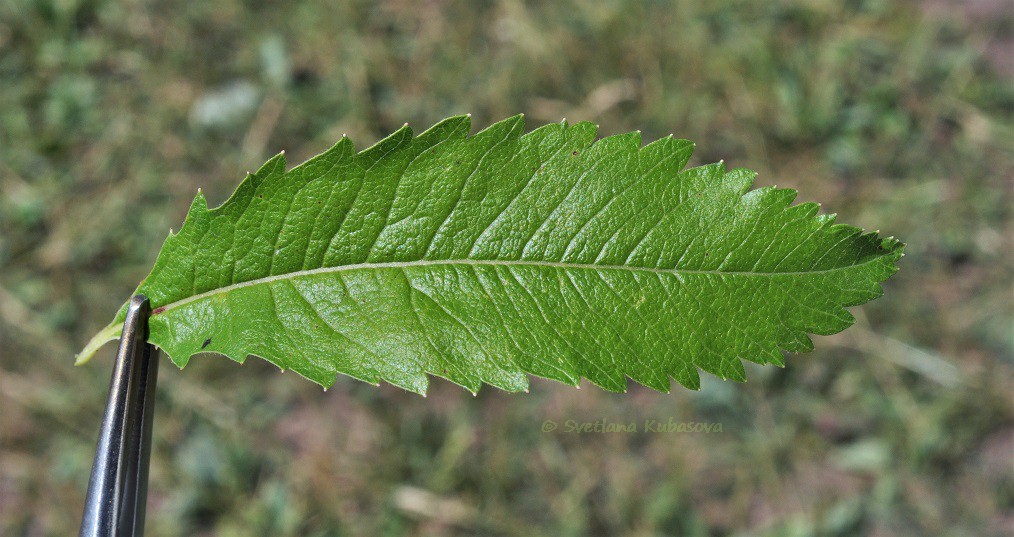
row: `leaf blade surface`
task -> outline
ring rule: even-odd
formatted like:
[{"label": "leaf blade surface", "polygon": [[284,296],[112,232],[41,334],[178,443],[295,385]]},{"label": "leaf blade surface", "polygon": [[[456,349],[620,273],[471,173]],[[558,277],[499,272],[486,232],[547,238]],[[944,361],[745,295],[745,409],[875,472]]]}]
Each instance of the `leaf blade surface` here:
[{"label": "leaf blade surface", "polygon": [[[799,352],[813,348],[806,333],[833,334],[854,322],[845,309],[881,295],[879,283],[894,273],[904,245],[817,215],[817,204],[791,205],[795,191],[771,188],[749,190],[755,174],[717,164],[685,169],[694,144],[666,137],[642,147],[638,132],[595,140],[596,128],[589,123],[547,125],[525,134],[521,116],[501,121],[470,137],[468,117],[449,118],[416,137],[406,127],[358,154],[347,139],[288,172],[281,154],[244,180],[225,204],[210,211],[199,193],[179,233],[169,236],[151,273],[136,290],[149,296],[157,313],[150,319],[150,339],[182,367],[197,352],[218,352],[240,362],[254,354],[328,387],[339,373],[373,383],[384,381],[424,394],[430,374],[446,378],[474,392],[484,383],[512,391],[527,389],[530,374],[575,384],[583,378],[612,391],[624,391],[627,378],[666,392],[671,379],[696,390],[700,371],[745,381],[742,359],[782,365],[780,349]],[[122,312],[80,355],[86,360],[122,320]]]}]

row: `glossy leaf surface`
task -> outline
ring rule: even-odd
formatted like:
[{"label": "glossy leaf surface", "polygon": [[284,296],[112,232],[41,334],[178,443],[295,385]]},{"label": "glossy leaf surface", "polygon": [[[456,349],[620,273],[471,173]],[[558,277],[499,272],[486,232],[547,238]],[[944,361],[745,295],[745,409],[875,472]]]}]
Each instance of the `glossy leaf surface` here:
[{"label": "glossy leaf surface", "polygon": [[[506,119],[470,137],[468,117],[451,117],[416,137],[407,126],[359,154],[346,138],[324,153],[286,172],[284,155],[277,156],[243,181],[228,202],[212,210],[198,193],[179,233],[169,235],[151,273],[136,290],[152,299],[151,340],[182,368],[194,353],[217,352],[240,362],[253,354],[329,387],[339,373],[374,383],[384,381],[424,394],[430,374],[443,377],[476,392],[484,382],[511,391],[527,389],[530,374],[575,384],[583,377],[608,390],[624,391],[627,378],[666,392],[673,379],[690,389],[700,387],[699,369],[726,379],[745,380],[743,360],[783,365],[781,350],[798,352],[812,349],[807,333],[832,334],[854,322],[845,309],[881,295],[880,283],[894,273],[904,245],[835,221],[811,202],[793,206],[794,190],[770,188],[750,190],[755,173],[718,164],[686,169],[694,144],[667,137],[643,146],[638,132],[596,140],[596,127],[588,123],[547,125],[526,134],[522,117]],[[117,336],[124,311],[89,343],[78,359],[85,362],[102,343]]]}]

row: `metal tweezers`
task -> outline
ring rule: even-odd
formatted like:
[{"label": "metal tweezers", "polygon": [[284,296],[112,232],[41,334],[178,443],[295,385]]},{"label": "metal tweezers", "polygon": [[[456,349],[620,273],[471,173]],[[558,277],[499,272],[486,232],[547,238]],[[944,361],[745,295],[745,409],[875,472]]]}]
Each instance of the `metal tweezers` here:
[{"label": "metal tweezers", "polygon": [[159,351],[148,343],[148,319],[152,310],[148,298],[137,294],[129,303],[112,375],[109,394],[89,482],[80,533],[80,537],[138,537],[143,535],[151,443],[152,424],[157,380]]}]

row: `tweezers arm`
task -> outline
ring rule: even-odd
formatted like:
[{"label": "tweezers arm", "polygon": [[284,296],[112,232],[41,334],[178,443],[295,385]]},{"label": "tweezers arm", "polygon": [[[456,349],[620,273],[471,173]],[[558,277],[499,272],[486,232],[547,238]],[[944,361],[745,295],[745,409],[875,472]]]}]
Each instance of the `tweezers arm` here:
[{"label": "tweezers arm", "polygon": [[111,380],[110,389],[89,483],[80,533],[80,537],[99,537],[142,536],[143,531],[152,424],[158,367],[158,351],[147,342],[147,322],[151,312],[149,300],[141,294],[130,299]]}]

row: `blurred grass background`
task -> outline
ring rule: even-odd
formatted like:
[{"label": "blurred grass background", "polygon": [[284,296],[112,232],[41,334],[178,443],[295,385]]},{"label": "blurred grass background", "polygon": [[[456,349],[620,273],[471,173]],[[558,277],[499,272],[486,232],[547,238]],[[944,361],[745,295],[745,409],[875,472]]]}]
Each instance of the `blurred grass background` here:
[{"label": "blurred grass background", "polygon": [[[786,369],[751,367],[744,386],[707,379],[703,391],[661,395],[636,386],[625,396],[537,381],[528,397],[484,389],[477,398],[445,382],[433,382],[429,398],[341,379],[330,392],[254,359],[242,366],[217,358],[196,359],[184,373],[164,364],[160,382],[150,486],[148,535],[787,535],[1014,535],[1014,444],[1011,217],[1014,164],[1014,7],[1006,0],[706,2],[524,1],[242,2],[9,0],[0,11],[0,535],[75,534],[109,378],[112,345],[87,367],[73,368],[73,353],[104,324],[148,270],[170,226],[178,227],[198,186],[214,205],[224,200],[244,174],[283,148],[294,165],[348,134],[362,149],[408,120],[418,131],[449,115],[471,111],[476,128],[522,111],[531,126],[565,118],[598,122],[604,135],[641,128],[646,142],[672,132],[699,142],[695,163],[724,160],[760,171],[757,185],[791,186],[845,220],[908,241],[908,255],[881,300],[856,309],[857,325],[840,335],[816,338],[816,352],[790,358]],[[668,419],[723,423],[723,432],[711,434],[543,434],[543,420],[637,422]]]}]

